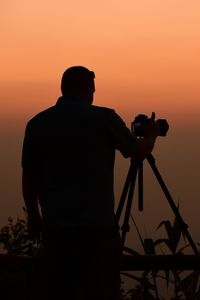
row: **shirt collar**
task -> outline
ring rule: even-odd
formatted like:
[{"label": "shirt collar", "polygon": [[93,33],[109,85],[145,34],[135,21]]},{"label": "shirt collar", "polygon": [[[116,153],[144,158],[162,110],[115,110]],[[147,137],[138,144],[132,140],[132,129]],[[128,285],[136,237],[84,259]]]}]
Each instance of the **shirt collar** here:
[{"label": "shirt collar", "polygon": [[66,105],[70,103],[76,103],[87,104],[85,103],[84,103],[81,97],[77,96],[63,96],[59,97],[56,104],[66,104]]}]

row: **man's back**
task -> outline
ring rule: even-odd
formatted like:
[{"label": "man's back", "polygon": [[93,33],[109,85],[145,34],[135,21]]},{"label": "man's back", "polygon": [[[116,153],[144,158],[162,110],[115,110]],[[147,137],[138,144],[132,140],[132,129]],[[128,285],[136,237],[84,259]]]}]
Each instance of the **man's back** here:
[{"label": "man's back", "polygon": [[[34,117],[28,124],[24,146],[23,165],[30,165],[34,168],[37,180],[40,202],[43,211],[44,221],[53,226],[81,226],[114,227],[113,207],[114,205],[113,184],[113,176],[115,149],[125,147],[121,150],[125,156],[130,154],[126,151],[133,151],[133,147],[130,142],[132,137],[122,121],[111,109],[93,106],[83,102],[79,99],[68,99],[60,98],[56,105],[41,113]],[[127,139],[127,146],[125,142]]]}]

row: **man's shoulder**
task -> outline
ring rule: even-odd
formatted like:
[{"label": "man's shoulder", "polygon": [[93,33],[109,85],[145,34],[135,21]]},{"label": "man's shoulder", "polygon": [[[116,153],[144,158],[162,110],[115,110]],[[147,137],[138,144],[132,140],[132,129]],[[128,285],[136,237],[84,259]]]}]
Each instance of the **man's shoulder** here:
[{"label": "man's shoulder", "polygon": [[92,106],[92,109],[97,112],[97,116],[98,114],[102,117],[105,118],[111,122],[125,124],[123,120],[113,108],[111,108],[100,106]]},{"label": "man's shoulder", "polygon": [[93,105],[92,104],[91,108],[93,112],[98,114],[102,114],[106,116],[106,115],[109,116],[115,114],[116,114],[114,110],[114,109],[106,107]]},{"label": "man's shoulder", "polygon": [[107,107],[102,106],[92,105],[91,108],[97,111],[107,112],[111,112],[115,110],[114,109]]},{"label": "man's shoulder", "polygon": [[35,115],[28,121],[28,125],[35,125],[42,122],[52,115],[52,113],[53,115],[55,110],[55,106],[56,105],[52,106],[42,111],[41,111]]},{"label": "man's shoulder", "polygon": [[120,120],[121,123],[121,119],[120,117],[115,111],[113,108],[111,108],[100,106],[92,105],[91,108],[93,118],[103,121],[104,124],[109,124],[114,122],[118,122]]}]

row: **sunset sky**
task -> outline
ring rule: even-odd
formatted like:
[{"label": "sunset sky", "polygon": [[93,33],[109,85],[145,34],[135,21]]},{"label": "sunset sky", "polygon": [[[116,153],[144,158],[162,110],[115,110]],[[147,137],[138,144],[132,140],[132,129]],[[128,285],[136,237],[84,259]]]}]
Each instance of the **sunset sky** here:
[{"label": "sunset sky", "polygon": [[[53,104],[60,95],[60,78],[65,69],[73,65],[84,65],[96,73],[96,85],[95,104],[114,108],[129,126],[136,114],[143,113],[150,115],[153,110],[157,113],[157,118],[166,118],[171,126],[167,138],[159,138],[154,153],[157,159],[158,166],[176,202],[179,202],[184,217],[190,226],[192,235],[200,242],[199,225],[199,206],[200,134],[200,0],[114,0],[68,0],[2,0],[0,4],[1,68],[0,73],[0,99],[1,103],[0,116],[0,187],[0,225],[4,225],[9,215],[16,216],[21,215],[22,206],[20,157],[25,125],[28,119],[38,112]],[[145,212],[135,217],[141,225],[142,231],[151,235],[160,220],[171,217],[171,211],[148,170],[145,176],[146,192],[145,190],[146,203]],[[116,168],[116,200],[118,199],[126,174],[129,163],[117,155]]]}]

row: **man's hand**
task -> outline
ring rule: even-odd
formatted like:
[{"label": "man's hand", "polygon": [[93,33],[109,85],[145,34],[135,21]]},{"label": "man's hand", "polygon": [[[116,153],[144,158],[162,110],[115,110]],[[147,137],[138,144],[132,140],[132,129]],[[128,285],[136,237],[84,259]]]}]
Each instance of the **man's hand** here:
[{"label": "man's hand", "polygon": [[139,139],[139,146],[136,153],[133,158],[134,160],[143,161],[152,151],[153,150],[156,138],[159,136],[160,132],[159,126],[158,122],[155,121],[155,114],[153,111],[150,119],[148,119],[147,125],[144,125],[143,128],[143,133],[144,131],[143,138],[141,139]]},{"label": "man's hand", "polygon": [[28,215],[28,228],[29,238],[33,241],[39,242],[42,229],[42,219],[39,213],[34,215]]},{"label": "man's hand", "polygon": [[37,192],[37,186],[34,173],[31,168],[23,168],[22,179],[22,183],[23,195],[27,211],[28,217],[28,230],[30,239],[34,241],[39,241],[42,228],[42,219],[39,210]]},{"label": "man's hand", "polygon": [[145,139],[145,137],[150,138],[148,137],[152,138],[155,138],[159,136],[160,132],[160,130],[158,122],[155,121],[155,112],[152,112],[151,118],[148,119],[147,125],[143,125],[144,137]]}]

